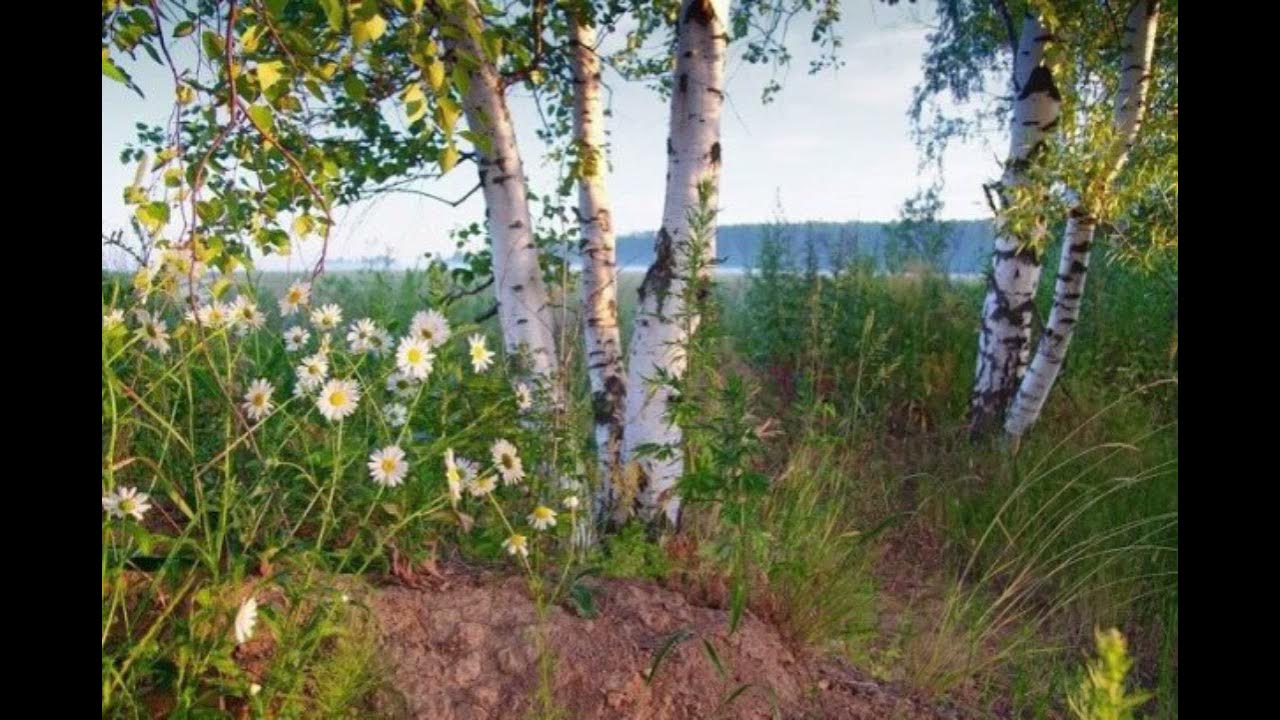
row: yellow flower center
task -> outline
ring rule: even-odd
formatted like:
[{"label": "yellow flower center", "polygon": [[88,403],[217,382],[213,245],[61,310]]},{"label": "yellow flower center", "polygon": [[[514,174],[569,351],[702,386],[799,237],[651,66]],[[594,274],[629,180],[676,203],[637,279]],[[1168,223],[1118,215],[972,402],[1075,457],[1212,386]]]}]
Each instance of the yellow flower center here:
[{"label": "yellow flower center", "polygon": [[287,300],[291,303],[298,304],[301,300],[301,293],[298,289],[290,290],[287,296]]},{"label": "yellow flower center", "polygon": [[122,498],[119,503],[119,508],[122,513],[127,514],[131,513],[136,507],[136,502],[131,498]]},{"label": "yellow flower center", "polygon": [[415,365],[421,362],[422,356],[421,351],[417,348],[410,348],[407,353],[407,359],[409,363]]},{"label": "yellow flower center", "polygon": [[389,474],[395,471],[397,467],[397,464],[395,460],[391,458],[384,458],[381,463],[382,472]]},{"label": "yellow flower center", "polygon": [[511,456],[507,454],[502,454],[500,461],[501,465],[506,469],[511,470],[514,466],[514,460]]},{"label": "yellow flower center", "polygon": [[331,405],[335,407],[341,407],[347,403],[347,395],[343,390],[338,390],[331,393],[329,400]]}]

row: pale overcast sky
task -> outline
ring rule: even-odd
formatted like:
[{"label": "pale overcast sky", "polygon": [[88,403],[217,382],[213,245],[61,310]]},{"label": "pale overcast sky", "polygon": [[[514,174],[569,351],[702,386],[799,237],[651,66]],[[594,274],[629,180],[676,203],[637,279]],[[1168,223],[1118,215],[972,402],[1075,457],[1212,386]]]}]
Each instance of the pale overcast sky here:
[{"label": "pale overcast sky", "polygon": [[[885,220],[894,218],[902,201],[929,181],[917,175],[918,153],[909,136],[906,113],[912,89],[921,77],[920,64],[934,3],[886,5],[879,0],[845,0],[842,22],[844,68],[808,76],[807,27],[799,23],[792,29],[793,63],[775,102],[762,106],[759,94],[771,71],[739,61],[740,47],[730,46],[726,103],[722,121],[724,155],[720,221],[727,224],[770,221],[779,199],[786,217],[793,221]],[[618,232],[652,231],[661,218],[668,108],[655,92],[606,73],[610,92],[610,185]],[[483,218],[483,202],[479,193],[457,208],[412,195],[393,195],[337,211],[330,257],[355,258],[391,252],[399,262],[413,265],[425,251],[452,253],[449,231]],[[134,136],[134,122],[160,123],[168,115],[171,84],[167,71],[140,54],[143,61],[128,67],[148,96],[145,101],[116,82],[102,78],[102,231],[125,227],[131,211],[122,202],[122,188],[131,182],[134,168],[119,163],[119,152]],[[1006,141],[1002,134],[988,138],[989,147],[977,142],[952,146],[946,159],[943,215],[953,219],[987,217],[980,184],[999,174],[996,149]],[[542,162],[543,148],[535,136],[537,116],[529,96],[515,91],[509,100],[526,169],[534,192],[550,191],[556,169]],[[474,165],[463,165],[427,189],[440,196],[458,197],[475,184]],[[319,244],[311,241],[297,250],[291,261],[260,264],[264,268],[295,269],[312,263]]]}]

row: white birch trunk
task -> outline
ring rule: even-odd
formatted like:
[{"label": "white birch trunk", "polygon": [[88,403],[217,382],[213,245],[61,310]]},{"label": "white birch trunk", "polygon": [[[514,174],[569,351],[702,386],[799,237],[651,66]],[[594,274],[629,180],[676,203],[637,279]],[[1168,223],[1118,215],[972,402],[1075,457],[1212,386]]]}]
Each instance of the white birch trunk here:
[{"label": "white birch trunk", "polygon": [[[720,129],[727,30],[728,0],[684,0],[680,10],[669,129],[667,182],[662,224],[655,240],[655,258],[639,289],[639,304],[628,358],[627,399],[624,457],[636,476],[636,504],[643,519],[679,525],[680,501],[675,485],[683,470],[681,429],[669,421],[670,385],[657,381],[661,373],[678,379],[686,368],[688,336],[698,321],[683,304],[691,261],[689,250],[689,215],[699,206],[699,185],[707,183],[711,191],[708,203],[714,209],[718,191],[721,158]],[[714,256],[714,226],[705,239],[702,267]],[[635,453],[642,445],[664,448],[665,458]]]},{"label": "white birch trunk", "polygon": [[[532,383],[556,404],[561,396],[551,308],[543,279],[528,206],[526,181],[500,77],[473,37],[463,32],[463,37],[450,43],[479,62],[470,76],[468,90],[463,100],[463,111],[470,129],[488,138],[491,145],[489,153],[476,146],[480,184],[486,205],[486,220],[492,248],[495,295],[505,348],[508,354],[518,359],[517,377]],[[480,16],[474,0],[467,0],[470,17],[478,23]]]},{"label": "white birch trunk", "polygon": [[[1094,233],[1098,222],[1095,211],[1096,199],[1081,198],[1069,212],[1058,276],[1055,286],[1054,304],[1034,358],[1008,413],[1005,430],[1016,442],[1039,418],[1049,393],[1059,374],[1078,321]],[[1111,159],[1102,187],[1104,193],[1125,163],[1141,124],[1150,77],[1158,17],[1157,1],[1139,0],[1127,16],[1124,31],[1125,45],[1113,119],[1114,137],[1109,153]]]},{"label": "white birch trunk", "polygon": [[1016,96],[1011,124],[1010,150],[997,194],[1001,204],[995,220],[995,235],[992,268],[983,305],[979,335],[979,349],[970,409],[970,430],[976,436],[999,424],[1024,374],[1030,354],[1031,321],[1042,262],[1038,245],[1045,231],[1044,223],[1038,222],[1025,237],[1017,237],[1007,226],[1003,212],[1007,203],[1007,191],[1027,185],[1027,173],[1035,156],[1057,123],[1061,99],[1050,72],[1042,63],[1045,44],[1051,39],[1048,31],[1036,17],[1028,15],[1023,25],[1014,62],[1014,85]]},{"label": "white birch trunk", "polygon": [[594,27],[575,19],[573,64],[575,137],[579,153],[578,212],[581,230],[582,290],[585,354],[592,396],[592,406],[601,483],[593,508],[594,519],[599,523],[615,506],[614,489],[618,487],[622,469],[621,457],[625,415],[626,389],[617,306],[617,276],[615,238],[611,218],[611,205],[606,182],[605,141],[600,62],[595,50],[597,42]]}]

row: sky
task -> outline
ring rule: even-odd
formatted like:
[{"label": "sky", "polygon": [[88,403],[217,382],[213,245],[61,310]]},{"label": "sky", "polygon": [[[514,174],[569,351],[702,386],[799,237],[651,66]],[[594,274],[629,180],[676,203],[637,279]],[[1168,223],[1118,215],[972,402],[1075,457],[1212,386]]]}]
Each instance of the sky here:
[{"label": "sky", "polygon": [[[804,23],[795,23],[790,38],[794,59],[782,79],[783,90],[770,105],[761,104],[760,93],[773,71],[741,61],[741,48],[730,45],[722,128],[723,165],[719,222],[726,224],[769,222],[781,211],[787,221],[881,221],[895,218],[903,201],[931,181],[919,173],[919,152],[910,137],[907,111],[913,87],[918,83],[934,2],[900,3],[891,7],[878,0],[844,0],[841,24],[843,68],[808,75],[808,60],[814,56]],[[610,172],[608,180],[618,234],[652,231],[660,221],[666,169],[667,104],[653,90],[606,72]],[[336,210],[329,257],[351,259],[389,254],[402,266],[419,265],[424,253],[453,254],[452,230],[484,219],[483,200],[479,192],[456,208],[414,195],[391,195]],[[122,189],[131,182],[135,168],[119,163],[120,150],[135,137],[134,122],[161,123],[170,111],[171,80],[166,70],[140,54],[141,62],[126,66],[148,97],[144,100],[111,79],[102,79],[102,232],[127,227],[132,210],[123,204]],[[999,174],[996,148],[1004,138],[993,136],[949,147],[944,165],[943,215],[951,220],[988,217],[980,185]],[[544,146],[536,139],[537,114],[529,96],[514,89],[508,98],[526,171],[534,193],[552,190],[557,168],[543,161]],[[465,164],[423,189],[443,197],[457,198],[476,184],[474,166]],[[262,269],[294,270],[314,264],[319,242],[296,243],[293,256],[260,261]],[[120,260],[104,251],[104,263],[114,265]]]}]

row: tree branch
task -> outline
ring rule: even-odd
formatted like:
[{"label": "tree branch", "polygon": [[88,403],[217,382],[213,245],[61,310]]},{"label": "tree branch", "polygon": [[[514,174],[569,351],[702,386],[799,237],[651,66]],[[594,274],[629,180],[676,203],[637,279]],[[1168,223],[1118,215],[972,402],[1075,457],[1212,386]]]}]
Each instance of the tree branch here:
[{"label": "tree branch", "polygon": [[[491,275],[488,280],[481,284],[469,289],[461,289],[447,295],[443,299],[443,303],[452,303],[464,297],[477,295],[493,285],[494,279]],[[496,304],[493,309],[496,311]]]},{"label": "tree branch", "polygon": [[499,308],[499,304],[495,303],[490,309],[474,318],[472,323],[479,324],[497,315]]},{"label": "tree branch", "polygon": [[477,191],[481,189],[482,185],[478,183],[457,200],[451,200],[423,191],[411,188],[389,187],[382,187],[373,189],[370,194],[389,192],[412,194],[435,200],[451,207],[457,207],[468,199]]}]

